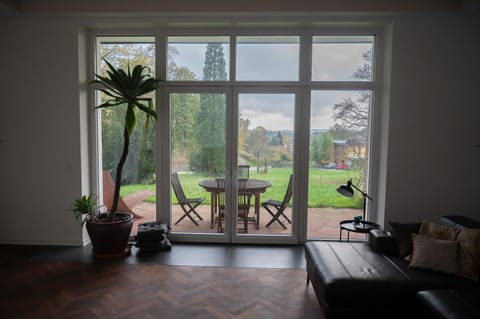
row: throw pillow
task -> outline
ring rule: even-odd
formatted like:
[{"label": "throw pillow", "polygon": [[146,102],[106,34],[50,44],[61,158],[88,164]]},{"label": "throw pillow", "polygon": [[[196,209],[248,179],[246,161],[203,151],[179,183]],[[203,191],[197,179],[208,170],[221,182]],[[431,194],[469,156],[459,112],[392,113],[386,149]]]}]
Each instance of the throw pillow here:
[{"label": "throw pillow", "polygon": [[419,235],[412,234],[413,248],[412,257],[409,266],[415,268],[430,270],[451,274],[458,274],[459,272],[457,253],[458,242],[454,240],[445,240],[435,239]]},{"label": "throw pillow", "polygon": [[440,224],[433,222],[428,221],[424,221],[420,228],[419,235],[420,235],[436,239],[449,240],[455,240],[457,237],[460,230],[459,228],[449,226]]},{"label": "throw pillow", "polygon": [[417,234],[419,233],[420,227],[423,223],[409,223],[389,222],[392,228],[393,234],[396,240],[400,257],[403,258],[411,254],[413,249],[412,242],[412,233]]},{"label": "throw pillow", "polygon": [[457,237],[457,241],[459,245],[459,259],[460,275],[467,278],[478,281],[480,277],[480,229],[470,229],[462,228],[459,233]]}]

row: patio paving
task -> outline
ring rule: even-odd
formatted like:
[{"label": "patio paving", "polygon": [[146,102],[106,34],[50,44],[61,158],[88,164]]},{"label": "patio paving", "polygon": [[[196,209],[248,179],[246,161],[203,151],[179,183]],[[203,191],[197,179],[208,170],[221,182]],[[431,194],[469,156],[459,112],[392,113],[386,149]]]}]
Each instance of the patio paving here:
[{"label": "patio paving", "polygon": [[[362,209],[345,209],[323,208],[310,208],[308,215],[308,225],[307,238],[335,239],[339,239],[339,222],[343,220],[347,220],[362,214]],[[217,229],[216,224],[213,229],[210,226],[210,205],[200,205],[196,210],[202,217],[204,221],[198,220],[199,226],[194,225],[192,221],[185,217],[178,225],[172,225],[172,232],[193,233],[216,233]],[[253,223],[249,224],[249,234],[280,235],[290,235],[292,226],[286,223],[287,229],[283,229],[279,224],[275,222],[268,227],[264,225],[270,221],[271,217],[262,207],[260,210],[260,228],[257,230]],[[155,204],[143,202],[134,207],[134,212],[144,218],[134,218],[133,233],[136,233],[139,223],[154,221],[156,218],[155,213],[156,209]],[[173,205],[172,210],[173,217],[171,221],[176,222],[182,216],[183,212],[178,205]],[[362,239],[366,239],[364,234],[351,233],[349,238]],[[289,207],[286,211],[287,216],[291,217],[291,210]]]}]

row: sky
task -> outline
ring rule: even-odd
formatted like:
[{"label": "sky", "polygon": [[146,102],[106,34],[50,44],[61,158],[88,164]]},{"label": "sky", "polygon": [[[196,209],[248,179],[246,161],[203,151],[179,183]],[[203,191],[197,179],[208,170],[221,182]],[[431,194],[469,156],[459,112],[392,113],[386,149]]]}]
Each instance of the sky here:
[{"label": "sky", "polygon": [[294,106],[295,98],[294,94],[239,94],[239,112],[243,118],[248,118],[251,123],[249,130],[259,126],[261,126],[270,131],[287,130],[294,130]]},{"label": "sky", "polygon": [[[247,42],[237,44],[236,79],[242,81],[297,81],[299,76],[299,47],[298,43],[264,43]],[[359,43],[314,43],[312,50],[312,80],[321,81],[353,81],[352,74],[365,63],[362,54],[371,48],[371,44]],[[252,124],[250,128],[261,126],[269,130],[293,129],[294,94],[240,94],[239,99],[239,105],[242,116],[248,118]],[[354,95],[358,92],[348,91],[314,91],[312,94],[311,129],[327,129],[333,125],[332,114],[334,104],[341,102],[343,97]],[[179,53],[172,58],[178,66],[185,66],[195,73],[200,81],[203,76],[203,67],[205,56],[206,43],[170,43]],[[228,43],[223,43],[225,57],[228,73],[230,53]]]}]

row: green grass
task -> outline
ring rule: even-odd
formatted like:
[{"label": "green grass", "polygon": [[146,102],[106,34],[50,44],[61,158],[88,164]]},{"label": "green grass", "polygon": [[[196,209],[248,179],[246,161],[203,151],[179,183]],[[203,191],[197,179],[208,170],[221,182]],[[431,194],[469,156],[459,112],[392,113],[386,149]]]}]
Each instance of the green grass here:
[{"label": "green grass", "polygon": [[309,172],[310,176],[309,180],[308,195],[308,207],[322,207],[345,208],[361,208],[363,203],[361,196],[356,196],[353,198],[349,198],[341,195],[335,190],[339,185],[344,184],[351,178],[355,181],[361,173],[359,170],[331,170],[311,168]]},{"label": "green grass", "polygon": [[[361,197],[349,198],[342,196],[336,192],[336,188],[341,184],[345,184],[347,180],[351,178],[355,181],[361,173],[357,170],[331,170],[311,168],[310,173],[308,192],[308,207],[315,207],[354,208],[362,208],[362,201]],[[291,170],[286,168],[275,168],[270,170],[265,174],[258,174],[252,171],[249,178],[267,180],[273,185],[261,196],[262,200],[269,198],[273,198],[279,200],[283,199]],[[179,174],[180,181],[187,197],[206,197],[204,204],[210,204],[210,194],[197,184],[202,180],[213,178],[199,174],[195,174],[187,173],[185,174]],[[135,185],[126,185],[121,187],[121,195],[126,196],[140,190],[155,190],[155,184],[147,185],[137,184]],[[155,202],[155,195],[145,200],[148,202]],[[172,203],[177,203],[177,200],[172,190]]]}]

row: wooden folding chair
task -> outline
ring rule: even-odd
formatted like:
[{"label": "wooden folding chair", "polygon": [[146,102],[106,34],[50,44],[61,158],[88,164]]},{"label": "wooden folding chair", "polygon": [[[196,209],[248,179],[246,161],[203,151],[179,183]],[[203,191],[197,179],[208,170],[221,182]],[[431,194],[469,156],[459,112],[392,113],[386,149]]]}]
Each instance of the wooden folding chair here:
[{"label": "wooden folding chair", "polygon": [[[238,203],[237,217],[238,231],[242,231],[248,234],[248,216],[250,208],[250,200],[249,198],[250,194],[246,190],[246,179],[238,179],[238,198],[237,205]],[[214,202],[215,208],[217,227],[218,232],[224,232],[223,223],[225,216],[225,178],[217,178],[216,180],[217,184],[217,188]]]},{"label": "wooden folding chair", "polygon": [[[269,199],[261,203],[261,204],[273,218],[265,225],[268,227],[274,222],[278,222],[284,229],[288,229],[283,223],[287,222],[291,224],[291,220],[284,213],[291,198],[293,193],[293,175],[290,175],[289,181],[285,195],[282,201],[277,200],[273,199]],[[279,219],[282,217],[283,221]]]},{"label": "wooden folding chair", "polygon": [[178,203],[182,209],[184,213],[175,223],[175,226],[187,216],[196,226],[199,223],[191,216],[192,212],[199,220],[204,220],[195,210],[206,198],[187,198],[184,192],[179,179],[177,171],[172,174],[171,182],[174,192],[177,198]]},{"label": "wooden folding chair", "polygon": [[[119,197],[117,209],[120,211],[124,211],[129,212],[133,214],[135,218],[142,218],[144,217],[132,211],[134,207],[142,202],[149,197],[155,195],[155,192],[147,190],[139,191],[125,197]],[[109,211],[111,209],[113,202],[115,184],[111,175],[109,171],[104,170],[102,176],[103,174],[103,203]]]}]

